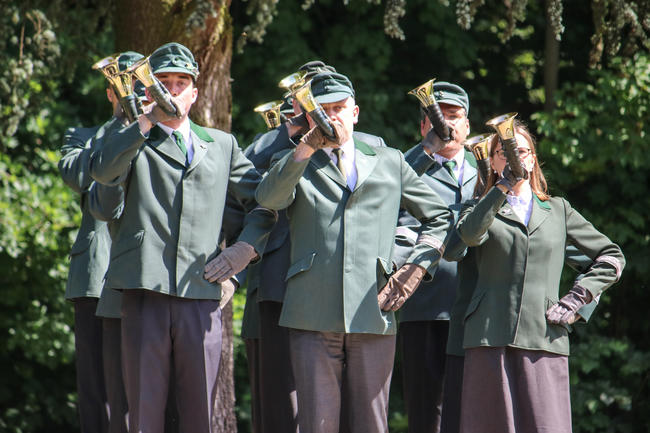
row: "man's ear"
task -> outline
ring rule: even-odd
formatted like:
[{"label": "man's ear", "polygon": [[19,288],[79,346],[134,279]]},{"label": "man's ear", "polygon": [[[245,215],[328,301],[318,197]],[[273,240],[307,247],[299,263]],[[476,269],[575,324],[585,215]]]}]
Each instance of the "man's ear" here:
[{"label": "man's ear", "polygon": [[353,116],[353,124],[357,124],[358,123],[358,119],[359,113],[360,110],[358,105],[355,105],[352,112]]}]

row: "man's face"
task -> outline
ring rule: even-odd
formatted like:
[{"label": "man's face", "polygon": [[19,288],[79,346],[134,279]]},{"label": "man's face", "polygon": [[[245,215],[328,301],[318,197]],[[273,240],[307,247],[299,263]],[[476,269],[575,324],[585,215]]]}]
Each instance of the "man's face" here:
[{"label": "man's face", "polygon": [[[451,141],[441,150],[437,153],[447,158],[450,158],[463,149],[463,143],[466,139],[470,131],[469,121],[464,108],[444,103],[440,103],[440,108],[448,126],[453,132],[454,140]],[[427,115],[421,125],[421,133],[423,138],[432,127]]]},{"label": "man's face", "polygon": [[183,73],[171,72],[162,73],[156,74],[156,76],[172,95],[184,114],[188,113],[192,105],[196,101],[198,94],[198,89],[194,86],[194,82],[191,75]]},{"label": "man's face", "polygon": [[[352,97],[347,98],[333,103],[322,103],[321,105],[323,109],[332,121],[337,121],[342,124],[351,137],[353,132],[354,126],[358,121],[359,108]],[[308,117],[310,127],[316,126],[312,119]]]}]

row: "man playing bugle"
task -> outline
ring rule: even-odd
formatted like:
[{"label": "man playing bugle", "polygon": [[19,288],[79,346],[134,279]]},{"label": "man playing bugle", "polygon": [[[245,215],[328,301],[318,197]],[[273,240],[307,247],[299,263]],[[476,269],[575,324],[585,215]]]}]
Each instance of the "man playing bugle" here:
[{"label": "man playing bugle", "polygon": [[[187,116],[198,95],[196,84],[199,68],[190,50],[178,43],[169,43],[158,48],[149,58],[152,72],[170,93],[172,109],[154,102],[132,123],[107,137],[110,145],[100,145],[92,157],[90,165],[93,178],[104,185],[120,185],[123,191],[121,203],[114,196],[97,194],[98,208],[104,209],[104,216],[110,218],[112,209],[120,214],[111,224],[112,236],[111,260],[106,276],[106,287],[122,291],[122,349],[125,385],[129,408],[129,431],[157,433],[163,431],[164,413],[169,383],[174,382],[180,431],[211,433],[216,381],[221,351],[221,292],[231,293],[237,283],[232,277],[263,251],[268,233],[275,221],[275,213],[257,207],[253,194],[261,177],[251,163],[244,157],[233,136],[222,131],[196,125]],[[245,222],[237,241],[222,251],[218,248],[227,192],[245,208]]]}]

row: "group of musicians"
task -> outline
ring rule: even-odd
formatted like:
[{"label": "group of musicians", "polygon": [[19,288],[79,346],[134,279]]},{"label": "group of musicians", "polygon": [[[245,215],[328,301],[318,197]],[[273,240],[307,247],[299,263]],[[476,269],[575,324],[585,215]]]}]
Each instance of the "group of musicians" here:
[{"label": "group of musicians", "polygon": [[[618,280],[626,261],[619,247],[598,231],[562,198],[549,196],[531,132],[511,115],[490,122],[498,133],[468,140],[470,103],[466,91],[452,82],[431,82],[414,91],[421,103],[420,142],[403,154],[376,136],[355,130],[360,113],[351,79],[320,61],[307,62],[285,80],[284,100],[261,110],[271,128],[242,151],[233,135],[193,123],[187,115],[198,96],[199,66],[189,48],[174,42],[159,47],[148,57],[129,51],[96,66],[110,79],[107,93],[114,115],[102,126],[68,129],[59,166],[64,180],[81,195],[82,224],[72,251],[66,297],[74,303],[77,378],[81,432],[213,433],[221,346],[221,310],[242,283],[247,287],[242,336],[246,342],[254,433],[387,433],[389,390],[397,347],[401,360],[409,432],[571,432],[567,336],[573,323],[589,318],[602,292]],[[565,262],[579,273],[569,293],[559,296],[560,276]]]}]

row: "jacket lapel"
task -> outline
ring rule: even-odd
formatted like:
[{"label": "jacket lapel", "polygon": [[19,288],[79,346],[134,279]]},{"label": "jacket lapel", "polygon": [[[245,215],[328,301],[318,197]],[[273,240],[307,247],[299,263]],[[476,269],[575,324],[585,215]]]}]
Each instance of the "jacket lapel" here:
[{"label": "jacket lapel", "polygon": [[177,162],[183,166],[186,164],[186,157],[175,142],[174,138],[166,134],[162,129],[156,126],[150,131],[149,140],[149,144],[152,148]]},{"label": "jacket lapel", "polygon": [[357,180],[355,188],[356,189],[368,178],[376,166],[379,158],[376,157],[376,152],[368,145],[365,142],[355,139],[355,163],[357,171]]},{"label": "jacket lapel", "polygon": [[465,150],[463,170],[463,187],[475,179],[477,175],[477,165],[476,160],[473,154],[469,151]]},{"label": "jacket lapel", "polygon": [[504,219],[509,220],[518,224],[524,228],[524,223],[519,218],[514,211],[510,204],[506,200],[498,212],[498,215]]},{"label": "jacket lapel", "polygon": [[310,160],[310,164],[313,164],[319,172],[329,177],[333,180],[341,185],[342,187],[347,188],[347,184],[341,173],[326,153],[322,150],[318,150],[313,155]]},{"label": "jacket lapel", "polygon": [[194,123],[190,121],[190,129],[191,133],[194,152],[193,158],[188,169],[188,172],[193,170],[200,162],[207,153],[208,151],[208,143],[215,141],[204,129]]},{"label": "jacket lapel", "polygon": [[449,173],[437,160],[429,170],[428,174],[435,179],[455,189],[459,189],[460,187],[457,181],[453,179],[450,173]]},{"label": "jacket lapel", "polygon": [[529,234],[532,234],[545,220],[549,216],[550,212],[550,205],[546,202],[541,201],[536,195],[533,195],[533,204],[532,209],[531,216],[529,220],[528,227]]}]

